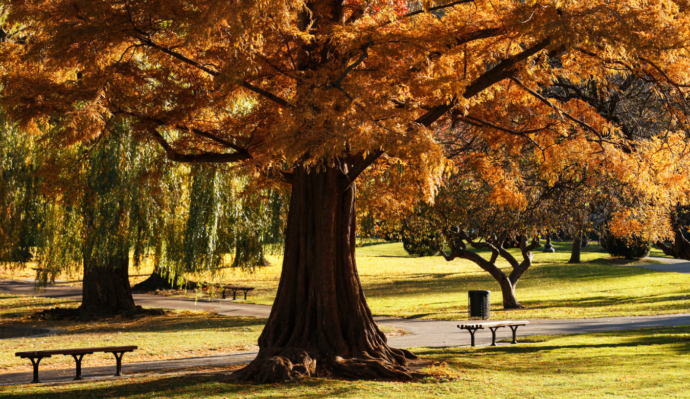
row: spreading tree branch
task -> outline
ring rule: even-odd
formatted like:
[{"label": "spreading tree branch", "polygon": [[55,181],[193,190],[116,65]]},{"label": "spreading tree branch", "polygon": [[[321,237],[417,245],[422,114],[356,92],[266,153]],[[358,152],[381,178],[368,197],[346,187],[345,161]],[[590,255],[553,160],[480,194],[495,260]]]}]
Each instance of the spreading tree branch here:
[{"label": "spreading tree branch", "polygon": [[[500,62],[493,68],[479,76],[473,83],[468,86],[462,96],[467,99],[471,98],[485,89],[501,81],[514,75],[517,71],[516,65],[547,47],[551,42],[551,38],[547,37],[526,50],[505,59]],[[457,97],[453,97],[445,103],[435,107],[431,110],[417,119],[416,122],[428,127],[456,105],[457,101]]]},{"label": "spreading tree branch", "polygon": [[380,156],[384,154],[384,151],[378,150],[369,153],[366,157],[363,157],[356,161],[353,167],[349,171],[347,175],[350,182],[354,181],[363,171],[377,160]]},{"label": "spreading tree branch", "polygon": [[[181,61],[187,64],[195,67],[215,77],[220,76],[219,72],[212,69],[175,51],[160,45],[156,43],[145,35],[143,32],[135,28],[141,36],[137,38],[145,45],[152,47]],[[283,99],[265,90],[255,86],[248,82],[242,81],[241,86],[268,99],[284,108],[293,108],[293,106]]]},{"label": "spreading tree branch", "polygon": [[152,130],[151,135],[165,151],[167,158],[175,162],[186,163],[198,162],[207,163],[230,163],[239,162],[251,159],[251,157],[240,153],[234,153],[228,154],[218,153],[202,152],[195,154],[185,154],[177,152],[165,139],[158,131]]}]

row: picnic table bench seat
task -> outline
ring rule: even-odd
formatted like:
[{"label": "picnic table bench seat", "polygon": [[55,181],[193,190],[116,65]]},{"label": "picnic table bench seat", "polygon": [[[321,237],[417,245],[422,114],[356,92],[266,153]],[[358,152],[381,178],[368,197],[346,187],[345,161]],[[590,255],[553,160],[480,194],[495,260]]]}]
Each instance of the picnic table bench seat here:
[{"label": "picnic table bench seat", "polygon": [[478,322],[462,324],[457,326],[458,328],[467,330],[471,335],[471,346],[475,347],[475,333],[477,330],[487,328],[491,330],[492,334],[492,342],[491,346],[496,346],[496,329],[503,327],[510,327],[512,331],[512,344],[517,344],[516,337],[517,327],[529,324],[529,321],[521,320],[516,321],[506,321],[484,322]]},{"label": "picnic table bench seat", "polygon": [[239,286],[233,285],[226,285],[222,286],[223,290],[222,297],[224,299],[226,299],[226,290],[232,290],[233,294],[233,300],[236,300],[236,294],[239,290],[244,292],[244,300],[248,299],[247,298],[247,293],[250,291],[254,290],[254,287]]},{"label": "picnic table bench seat", "polygon": [[136,350],[138,346],[115,346],[111,347],[75,348],[71,349],[49,350],[18,352],[14,355],[23,358],[27,358],[31,360],[33,367],[33,379],[32,383],[39,383],[39,367],[40,361],[44,358],[48,358],[54,355],[59,355],[72,356],[76,363],[76,375],[75,380],[82,380],[81,369],[81,362],[84,356],[88,354],[92,354],[98,352],[111,353],[115,356],[116,362],[116,372],[115,376],[122,376],[122,358],[124,353]]}]

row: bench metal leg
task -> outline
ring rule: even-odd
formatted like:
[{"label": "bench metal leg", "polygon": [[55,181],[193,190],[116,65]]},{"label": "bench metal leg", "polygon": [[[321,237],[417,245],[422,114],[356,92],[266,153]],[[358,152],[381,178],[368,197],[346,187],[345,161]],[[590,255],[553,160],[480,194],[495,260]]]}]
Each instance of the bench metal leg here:
[{"label": "bench metal leg", "polygon": [[471,346],[474,347],[475,345],[475,332],[480,328],[465,328],[471,335]]},{"label": "bench metal leg", "polygon": [[122,358],[125,352],[121,352],[109,352],[111,353],[115,356],[116,360],[116,372],[115,376],[122,376]]},{"label": "bench metal leg", "polygon": [[233,300],[236,300],[236,296],[237,290],[235,289],[233,289]]},{"label": "bench metal leg", "polygon": [[491,346],[496,346],[496,330],[501,327],[489,327],[492,333],[492,342]]},{"label": "bench metal leg", "polygon": [[244,300],[248,299],[247,298],[247,294],[248,290],[244,290]]},{"label": "bench metal leg", "polygon": [[40,383],[39,376],[39,364],[43,357],[39,357],[35,358],[31,357],[32,358],[29,358],[32,363],[33,367],[33,379],[32,383]]},{"label": "bench metal leg", "polygon": [[222,294],[222,299],[226,299],[226,290],[224,287]]},{"label": "bench metal leg", "polygon": [[517,328],[520,326],[508,326],[511,328],[512,332],[513,341],[510,343],[514,344],[517,344],[516,338],[516,334]]},{"label": "bench metal leg", "polygon": [[73,354],[72,356],[74,359],[76,363],[76,376],[73,380],[83,380],[81,367],[81,363],[83,358],[85,354],[81,354],[77,355],[78,354]]}]

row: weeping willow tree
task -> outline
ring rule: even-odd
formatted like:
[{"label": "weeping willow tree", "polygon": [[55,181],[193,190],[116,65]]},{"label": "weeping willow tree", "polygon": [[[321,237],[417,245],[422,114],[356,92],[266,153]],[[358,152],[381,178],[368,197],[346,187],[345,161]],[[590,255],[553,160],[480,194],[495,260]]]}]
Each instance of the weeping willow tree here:
[{"label": "weeping willow tree", "polygon": [[30,138],[18,136],[16,127],[7,121],[0,114],[0,262],[8,264],[17,262],[21,264],[32,259],[32,249],[36,244],[36,233],[40,224],[43,210],[41,196],[38,192],[40,181],[36,173],[36,167],[37,163],[35,149],[37,144]]},{"label": "weeping willow tree", "polygon": [[62,273],[83,271],[83,299],[80,311],[83,316],[137,311],[129,281],[130,263],[137,267],[147,259],[155,265],[152,275],[137,289],[146,290],[172,287],[182,282],[186,273],[218,270],[223,267],[234,266],[248,269],[267,264],[264,253],[281,248],[285,218],[284,194],[277,189],[249,191],[246,178],[241,178],[228,167],[204,164],[188,165],[170,162],[155,148],[137,146],[133,134],[125,122],[115,123],[109,133],[92,142],[70,146],[55,139],[55,132],[47,132],[40,140],[20,134],[12,124],[2,122],[0,131],[0,261],[20,267],[33,258],[38,262],[36,283],[46,285]]},{"label": "weeping willow tree", "polygon": [[83,295],[80,313],[87,316],[137,311],[129,283],[130,254],[138,264],[148,247],[154,244],[159,231],[166,223],[166,217],[175,211],[169,207],[168,199],[175,196],[174,192],[162,190],[159,183],[174,176],[174,169],[158,164],[153,150],[137,146],[125,123],[117,123],[109,134],[92,143],[59,149],[47,137],[41,175],[47,176],[45,190],[50,192],[50,200],[46,205],[45,222],[38,235],[37,258],[39,264],[37,280],[44,283],[52,280],[63,271],[81,267],[83,271]]},{"label": "weeping willow tree", "polygon": [[188,168],[188,173],[183,180],[184,203],[177,206],[178,211],[167,219],[156,242],[153,257],[156,266],[150,278],[134,286],[135,290],[145,291],[190,286],[184,278],[186,274],[207,271],[214,272],[226,267],[239,267],[251,272],[255,267],[268,265],[265,255],[282,249],[284,224],[286,216],[285,193],[277,189],[255,191],[248,188],[247,179],[239,176],[225,165],[196,164]]}]

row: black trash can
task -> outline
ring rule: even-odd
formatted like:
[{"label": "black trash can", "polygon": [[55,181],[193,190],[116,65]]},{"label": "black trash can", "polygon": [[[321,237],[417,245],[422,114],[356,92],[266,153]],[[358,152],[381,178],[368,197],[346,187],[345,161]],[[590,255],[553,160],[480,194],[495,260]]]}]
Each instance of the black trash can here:
[{"label": "black trash can", "polygon": [[490,291],[482,290],[473,290],[468,292],[468,311],[470,320],[475,319],[490,320]]}]

